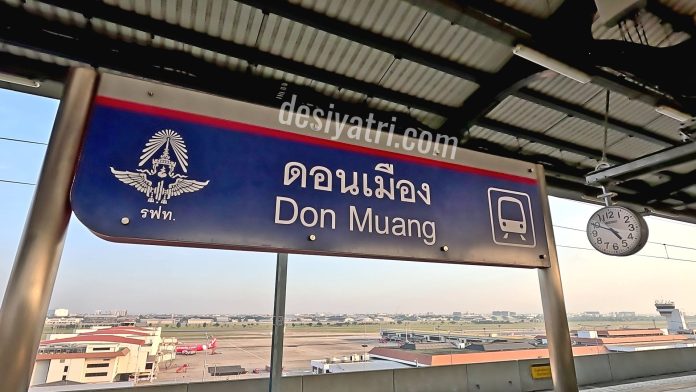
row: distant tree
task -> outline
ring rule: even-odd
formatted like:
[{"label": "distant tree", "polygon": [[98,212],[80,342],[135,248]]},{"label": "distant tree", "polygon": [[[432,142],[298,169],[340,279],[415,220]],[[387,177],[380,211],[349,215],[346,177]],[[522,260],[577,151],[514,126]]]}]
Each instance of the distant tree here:
[{"label": "distant tree", "polygon": [[181,323],[179,320],[176,324],[176,327],[179,328],[183,325]]},{"label": "distant tree", "polygon": [[396,323],[400,325],[401,324],[403,324],[403,321],[402,320],[398,320]]},{"label": "distant tree", "polygon": [[216,322],[216,323],[213,324],[214,327],[220,327],[220,324]]},{"label": "distant tree", "polygon": [[204,322],[202,325],[203,328],[207,327],[207,322]]},{"label": "distant tree", "polygon": [[307,325],[311,327],[313,326],[313,323],[311,322]]}]

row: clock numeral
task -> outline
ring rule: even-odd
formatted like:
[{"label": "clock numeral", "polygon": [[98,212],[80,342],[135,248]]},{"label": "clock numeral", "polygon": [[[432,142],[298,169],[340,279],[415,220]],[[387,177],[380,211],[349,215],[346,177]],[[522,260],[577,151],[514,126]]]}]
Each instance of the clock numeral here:
[{"label": "clock numeral", "polygon": [[634,254],[642,248],[646,239],[645,237],[647,228],[644,228],[645,222],[640,214],[624,207],[614,206],[601,208],[593,214],[587,222],[586,231],[586,235],[590,244],[598,251],[603,254],[610,255],[625,255]]}]

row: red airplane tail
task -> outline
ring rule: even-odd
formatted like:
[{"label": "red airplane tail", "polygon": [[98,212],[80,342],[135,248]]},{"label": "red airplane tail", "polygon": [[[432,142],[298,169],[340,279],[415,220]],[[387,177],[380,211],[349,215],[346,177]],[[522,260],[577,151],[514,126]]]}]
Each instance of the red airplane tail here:
[{"label": "red airplane tail", "polygon": [[216,354],[217,342],[217,338],[212,337],[214,338],[210,341],[209,342],[208,349],[210,350],[210,354]]}]

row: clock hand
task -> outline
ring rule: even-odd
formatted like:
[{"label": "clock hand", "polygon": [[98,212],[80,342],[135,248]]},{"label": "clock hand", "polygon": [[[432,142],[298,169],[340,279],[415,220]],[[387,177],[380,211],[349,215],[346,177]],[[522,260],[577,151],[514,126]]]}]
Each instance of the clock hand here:
[{"label": "clock hand", "polygon": [[612,232],[615,236],[621,240],[622,240],[622,238],[618,232],[618,231],[610,227],[606,227],[599,225],[599,227]]}]

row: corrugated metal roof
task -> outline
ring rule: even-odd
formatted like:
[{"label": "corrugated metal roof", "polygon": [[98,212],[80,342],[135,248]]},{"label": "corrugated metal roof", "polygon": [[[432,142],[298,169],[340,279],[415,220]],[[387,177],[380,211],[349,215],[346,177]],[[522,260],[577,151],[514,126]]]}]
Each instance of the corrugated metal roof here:
[{"label": "corrugated metal roof", "polygon": [[596,165],[596,161],[588,158],[584,156],[565,151],[538,143],[526,143],[522,149],[522,152],[528,154],[541,154],[550,156],[575,166],[580,166],[590,168],[594,168]]},{"label": "corrugated metal roof", "polygon": [[564,0],[495,0],[498,2],[514,9],[531,15],[540,18],[548,18],[562,4]]},{"label": "corrugated metal roof", "polygon": [[641,43],[644,36],[647,37],[647,41],[650,46],[664,47],[674,45],[688,38],[688,35],[681,33],[675,33],[672,29],[671,25],[667,23],[663,23],[661,19],[651,13],[643,11],[639,13],[638,20],[638,24],[633,20],[625,20],[625,28],[622,36],[622,31],[618,25],[608,28],[606,27],[597,20],[592,26],[592,30],[593,36],[597,39],[601,39],[624,40],[632,42]]},{"label": "corrugated metal roof", "polygon": [[508,149],[515,150],[519,149],[523,144],[528,143],[525,141],[523,141],[515,137],[504,134],[497,132],[478,126],[474,126],[469,129],[469,133],[472,137],[480,139],[484,139],[503,146]]},{"label": "corrugated metal roof", "polygon": [[535,104],[513,96],[508,96],[486,115],[485,117],[498,121],[514,125],[521,128],[534,131],[541,132],[545,131],[566,117],[566,114]]},{"label": "corrugated metal roof", "polygon": [[662,149],[661,147],[649,142],[635,137],[624,136],[622,139],[611,144],[608,148],[608,152],[615,155],[629,159],[635,159],[648,154],[656,152]]},{"label": "corrugated metal roof", "polygon": [[[545,134],[578,145],[592,148],[601,151],[603,144],[604,131],[603,127],[597,125],[574,117],[568,117],[548,130]],[[607,138],[609,146],[625,136],[622,133],[609,129]]]},{"label": "corrugated metal roof", "polygon": [[424,15],[425,11],[400,0],[383,0],[379,1],[365,0],[338,0],[334,1],[324,0],[291,0],[291,2],[335,18],[388,37],[402,41],[407,41]]},{"label": "corrugated metal roof", "polygon": [[[287,19],[274,14],[264,16],[261,10],[234,2],[208,1],[204,0],[195,2],[188,1],[160,3],[154,0],[144,1],[136,4],[125,0],[108,0],[111,4],[173,23],[241,44],[255,47],[264,51],[323,69],[450,106],[458,106],[477,88],[476,84],[431,68],[405,60],[397,60],[390,54]],[[352,10],[354,15],[365,13],[361,26],[366,27],[370,20],[375,19],[372,23],[376,25],[385,20],[393,21],[393,12],[413,6],[399,1],[389,1],[381,6],[364,3],[365,7],[336,7],[322,9],[345,14],[345,10]],[[206,55],[191,50],[184,44],[183,50],[210,61],[226,65],[233,69],[247,66],[239,60],[210,52]],[[409,39],[415,29],[415,24],[411,30],[395,28],[389,29],[396,39]],[[128,39],[139,34],[131,29],[121,28],[119,38]],[[150,34],[141,33],[139,43],[148,44]],[[398,12],[408,18],[413,16],[413,12]],[[498,67],[507,59],[500,56]]]},{"label": "corrugated metal roof", "polygon": [[[475,83],[353,41],[274,14],[264,14],[260,9],[229,0],[103,0],[105,3],[244,46],[251,47],[288,59],[426,100],[453,107],[466,106],[466,100],[479,86]],[[511,48],[403,0],[287,0],[294,4],[398,41],[449,60],[492,73],[497,71],[512,57]],[[438,128],[446,121],[444,117],[331,84],[270,67],[252,64],[237,58],[94,18],[88,23],[82,14],[47,5],[36,0],[0,0],[21,7],[41,17],[84,28],[89,28],[114,39],[187,53],[221,67],[307,86],[333,99],[366,104],[369,108],[406,113],[429,127]],[[598,151],[602,149],[603,127],[516,97],[507,97],[485,116],[490,119]],[[539,73],[527,87],[533,90],[602,115],[604,111],[604,88],[590,83],[584,85],[549,71]],[[614,92],[611,96],[610,117],[665,136],[675,141],[679,141],[679,123],[655,112],[653,107]],[[523,154],[539,154],[557,158],[575,167],[591,169],[597,164],[596,157],[586,157],[475,126],[468,131],[471,137],[483,139]],[[631,159],[659,150],[661,146],[610,129],[608,153]],[[674,32],[654,15],[642,12],[640,20],[650,45],[668,46],[684,40],[688,35]],[[540,19],[548,18],[562,4],[562,0],[491,0]],[[77,63],[31,50],[0,44],[0,51],[68,66]],[[595,37],[602,39],[622,39],[619,27],[607,29],[595,22],[592,28]],[[696,15],[696,1],[661,0],[679,12]],[[634,23],[629,20],[626,27],[638,42]],[[646,176],[648,182],[659,183],[659,176]]]},{"label": "corrugated metal roof", "polygon": [[365,99],[368,107],[378,110],[384,110],[400,112],[409,114],[414,118],[418,120],[425,125],[431,128],[438,128],[447,120],[444,117],[424,111],[410,108],[403,105],[373,97],[370,97]]},{"label": "corrugated metal roof", "polygon": [[85,64],[71,60],[28,49],[7,44],[3,42],[0,42],[0,52],[6,52],[15,55],[32,59],[38,60],[49,63],[56,64],[63,66],[74,66],[85,65]]},{"label": "corrugated metal roof", "polygon": [[[654,107],[637,100],[632,100],[625,96],[615,92],[610,94],[609,107],[609,114],[610,118],[620,120],[632,124],[640,126],[644,126],[657,119],[661,115],[655,111]],[[606,98],[606,94],[598,94],[583,105],[586,108],[603,115],[605,111]]]},{"label": "corrugated metal roof", "polygon": [[289,0],[291,2],[393,39],[409,43],[415,47],[448,59],[476,68],[492,72],[496,71],[504,65],[512,55],[510,47],[495,41],[435,14],[429,13],[404,1],[394,0],[373,1],[369,0]]},{"label": "corrugated metal roof", "polygon": [[666,116],[661,115],[651,122],[645,125],[645,128],[648,130],[656,133],[670,138],[676,141],[680,139],[680,131],[681,123],[678,121]]},{"label": "corrugated metal roof", "polygon": [[677,12],[682,14],[691,15],[696,15],[696,3],[692,0],[658,0],[662,3],[668,6]]},{"label": "corrugated metal roof", "polygon": [[426,14],[413,35],[408,41],[412,45],[440,56],[469,66],[491,72],[496,72],[512,57],[511,47],[497,42],[489,38],[462,27],[434,14]]},{"label": "corrugated metal roof", "polygon": [[[459,106],[477,87],[475,83],[402,59],[396,60],[392,55],[272,14],[266,16],[258,9],[232,1],[213,0],[164,2],[156,0],[134,2],[127,0],[104,0],[109,4],[238,43],[249,46],[316,67],[450,106]],[[400,1],[388,1],[380,6],[364,1],[359,6],[339,6],[333,1],[331,7],[320,7],[327,2],[314,2],[313,6],[328,13],[336,12],[354,22],[356,15],[362,15],[360,26],[370,25],[371,30],[389,35],[396,39],[410,40],[418,24],[406,30],[398,23],[388,22],[386,28],[383,22],[395,20],[395,13],[415,22],[417,8]],[[232,70],[246,70],[250,66],[246,61],[150,34],[94,18],[91,25],[96,31],[116,39],[182,51]],[[28,0],[27,8],[49,19],[57,18],[67,24],[85,25],[85,18],[80,14],[64,10],[32,0]],[[251,73],[303,85],[313,84],[312,80],[265,66],[254,66]],[[353,101],[365,99],[363,94],[339,92],[337,86],[327,89],[325,84],[318,84],[317,90],[335,98]],[[445,121],[442,117],[419,111],[415,117],[430,126],[439,126]],[[389,108],[408,113],[409,108],[373,99],[372,107]],[[499,67],[506,61],[506,57],[499,55],[494,67]],[[510,51],[498,48],[498,54]],[[421,10],[419,19],[426,15]],[[501,46],[491,41],[490,46]],[[424,26],[420,31],[427,34]]]},{"label": "corrugated metal roof", "polygon": [[258,49],[334,72],[350,76],[371,83],[378,83],[393,60],[393,56],[389,54],[324,32],[274,15],[269,15],[261,30],[257,44]]},{"label": "corrugated metal roof", "polygon": [[591,83],[583,84],[552,71],[544,72],[544,77],[537,78],[528,85],[529,88],[573,104],[582,105],[604,90],[602,87],[595,85]]},{"label": "corrugated metal roof", "polygon": [[460,106],[471,93],[476,90],[477,85],[468,81],[404,59],[400,59],[394,61],[379,82],[379,84],[387,88],[423,98],[431,101],[440,103],[455,107]]}]

